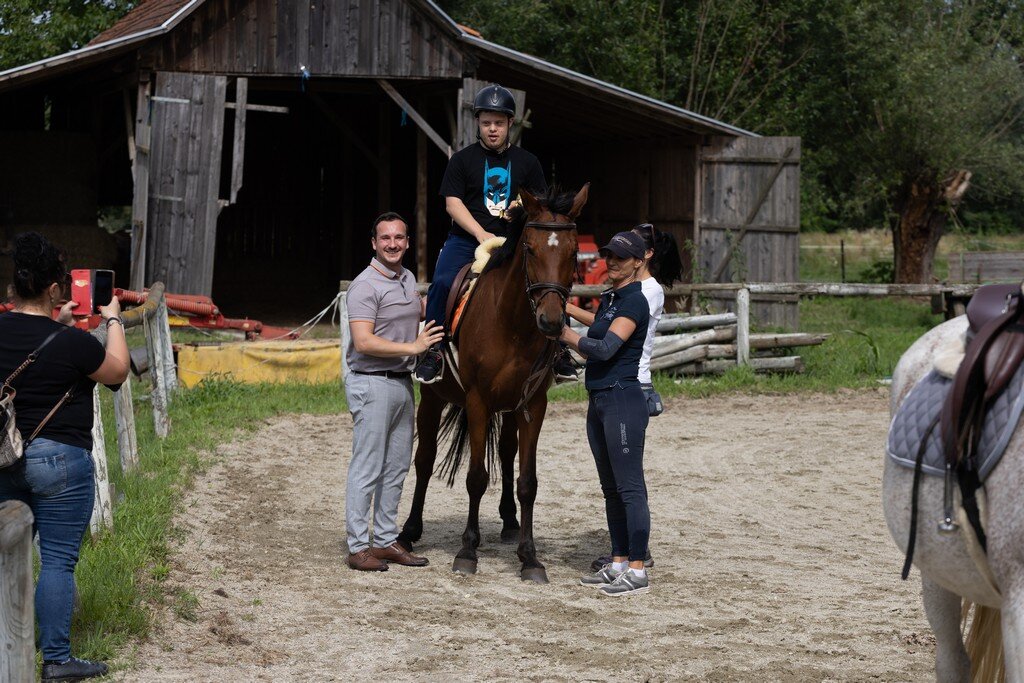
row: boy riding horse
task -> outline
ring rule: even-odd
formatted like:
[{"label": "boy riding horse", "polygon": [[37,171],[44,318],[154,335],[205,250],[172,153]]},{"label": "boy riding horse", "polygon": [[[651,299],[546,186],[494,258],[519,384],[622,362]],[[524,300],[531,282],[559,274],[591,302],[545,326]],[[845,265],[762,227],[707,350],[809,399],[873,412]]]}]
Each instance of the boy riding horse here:
[{"label": "boy riding horse", "polygon": [[[496,84],[484,87],[475,95],[473,109],[478,125],[478,143],[469,145],[451,156],[439,192],[445,199],[446,210],[452,220],[451,230],[439,255],[427,296],[426,320],[445,321],[446,332],[452,332],[445,318],[445,307],[453,281],[462,267],[473,261],[476,247],[491,238],[505,235],[507,228],[506,215],[522,186],[539,195],[547,194],[547,184],[539,161],[532,153],[510,143],[509,136],[515,113],[514,97],[508,89]],[[442,342],[433,345],[420,359],[413,376],[421,383],[430,384],[441,380],[443,363]],[[575,368],[566,354],[561,354],[554,368],[556,379],[571,380],[576,378]]]}]

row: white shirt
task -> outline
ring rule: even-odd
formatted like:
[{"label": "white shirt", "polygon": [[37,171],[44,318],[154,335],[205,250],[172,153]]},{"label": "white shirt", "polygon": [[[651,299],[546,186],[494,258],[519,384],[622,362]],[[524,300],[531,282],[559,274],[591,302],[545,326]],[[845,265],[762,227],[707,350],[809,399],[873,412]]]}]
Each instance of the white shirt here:
[{"label": "white shirt", "polygon": [[650,315],[648,325],[647,336],[645,340],[642,354],[639,364],[638,379],[641,384],[648,384],[652,382],[650,366],[654,343],[656,326],[663,316],[665,298],[663,289],[653,276],[641,281],[642,292],[648,302]]}]

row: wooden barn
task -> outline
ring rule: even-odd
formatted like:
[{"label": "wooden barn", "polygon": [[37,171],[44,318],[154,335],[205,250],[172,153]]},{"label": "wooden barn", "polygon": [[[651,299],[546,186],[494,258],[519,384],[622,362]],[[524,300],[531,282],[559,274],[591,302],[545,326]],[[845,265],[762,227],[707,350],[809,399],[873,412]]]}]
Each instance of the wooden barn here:
[{"label": "wooden barn", "polygon": [[[84,48],[0,73],[0,238],[27,228],[85,235],[79,242],[94,243],[119,225],[132,231],[121,247],[119,285],[136,287],[162,279],[170,292],[211,294],[227,312],[293,320],[320,309],[337,292],[337,281],[357,274],[370,255],[369,228],[374,216],[390,208],[406,215],[416,232],[414,257],[420,279],[426,280],[450,224],[437,190],[450,152],[476,140],[469,100],[481,84],[495,81],[515,90],[520,111],[514,136],[540,158],[550,181],[570,190],[591,181],[591,200],[580,221],[582,233],[594,233],[599,241],[644,220],[676,234],[692,277],[702,281],[797,281],[800,139],[766,138],[502,47],[457,24],[429,0],[147,0]],[[762,301],[755,309],[762,323],[792,327],[798,322],[796,300]],[[93,266],[99,255],[81,256],[70,248],[76,266]]]}]

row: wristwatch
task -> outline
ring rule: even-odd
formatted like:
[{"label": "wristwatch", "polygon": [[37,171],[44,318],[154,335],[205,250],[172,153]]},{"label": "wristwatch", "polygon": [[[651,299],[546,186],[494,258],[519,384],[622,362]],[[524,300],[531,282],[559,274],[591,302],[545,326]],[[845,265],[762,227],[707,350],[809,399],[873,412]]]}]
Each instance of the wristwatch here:
[{"label": "wristwatch", "polygon": [[124,325],[123,319],[119,316],[113,316],[115,317],[105,318],[105,325],[108,329],[111,323],[116,322],[120,324],[123,329]]}]

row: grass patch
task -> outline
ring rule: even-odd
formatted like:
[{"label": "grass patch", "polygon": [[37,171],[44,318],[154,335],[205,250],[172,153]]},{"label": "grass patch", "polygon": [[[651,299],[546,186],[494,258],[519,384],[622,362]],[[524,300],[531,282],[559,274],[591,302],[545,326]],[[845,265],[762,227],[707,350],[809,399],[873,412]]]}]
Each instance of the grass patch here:
[{"label": "grass patch", "polygon": [[292,413],[323,414],[338,413],[346,409],[343,393],[338,383],[315,385],[248,385],[229,381],[205,382],[191,390],[179,390],[170,406],[171,434],[163,441],[154,436],[150,403],[143,399],[148,393],[147,386],[136,382],[133,387],[141,467],[127,477],[120,471],[111,393],[103,391],[105,433],[111,481],[122,500],[114,509],[114,531],[85,540],[76,574],[81,601],[72,629],[73,650],[77,656],[110,660],[128,641],[147,635],[151,622],[152,605],[167,603],[182,618],[194,617],[199,604],[195,596],[185,592],[169,593],[163,582],[169,574],[169,549],[176,533],[170,524],[178,502],[205,464],[201,454],[243,431],[252,431],[267,417]]}]

